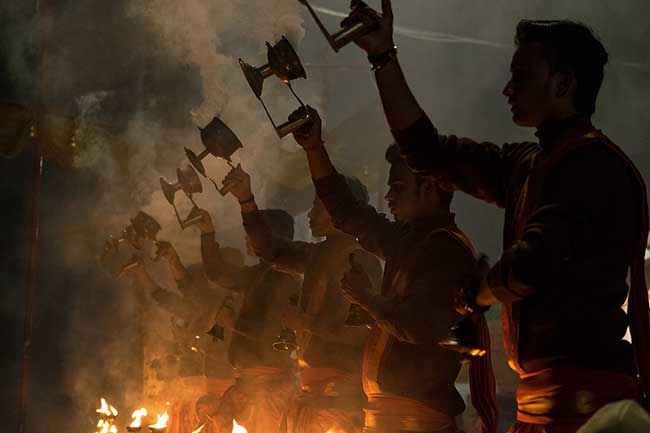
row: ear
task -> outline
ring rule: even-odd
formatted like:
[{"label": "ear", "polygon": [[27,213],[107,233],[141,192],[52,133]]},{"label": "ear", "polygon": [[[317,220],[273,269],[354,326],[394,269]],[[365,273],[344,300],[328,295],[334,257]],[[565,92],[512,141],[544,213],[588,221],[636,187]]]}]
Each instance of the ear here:
[{"label": "ear", "polygon": [[556,90],[555,88],[556,97],[561,98],[575,94],[576,83],[575,74],[571,71],[566,72],[558,72],[554,75],[556,75]]},{"label": "ear", "polygon": [[421,185],[421,193],[426,196],[429,197],[434,194],[437,194],[437,187],[432,177],[425,177],[422,182]]}]

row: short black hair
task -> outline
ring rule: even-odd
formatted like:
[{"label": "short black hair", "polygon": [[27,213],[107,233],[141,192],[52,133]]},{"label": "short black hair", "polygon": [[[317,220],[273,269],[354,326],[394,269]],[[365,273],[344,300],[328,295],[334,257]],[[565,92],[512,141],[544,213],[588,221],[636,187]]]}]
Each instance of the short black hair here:
[{"label": "short black hair", "polygon": [[[390,165],[402,164],[406,165],[398,146],[394,143],[387,148],[385,155],[385,159],[389,162]],[[439,199],[442,206],[449,208],[453,199],[453,192],[442,188],[439,183],[434,181]],[[413,172],[412,173],[415,177],[417,185],[420,186],[424,180],[426,178]]]},{"label": "short black hair", "polygon": [[265,209],[260,211],[264,219],[274,234],[281,237],[292,240],[294,236],[294,219],[287,211],[280,209]]},{"label": "short black hair", "polygon": [[523,20],[518,23],[514,42],[518,45],[533,42],[540,43],[544,48],[544,56],[554,72],[572,72],[575,77],[577,86],[575,103],[577,112],[584,114],[591,115],[595,112],[596,100],[604,78],[604,67],[608,60],[608,53],[599,39],[590,27],[581,23],[566,20],[544,21]]}]

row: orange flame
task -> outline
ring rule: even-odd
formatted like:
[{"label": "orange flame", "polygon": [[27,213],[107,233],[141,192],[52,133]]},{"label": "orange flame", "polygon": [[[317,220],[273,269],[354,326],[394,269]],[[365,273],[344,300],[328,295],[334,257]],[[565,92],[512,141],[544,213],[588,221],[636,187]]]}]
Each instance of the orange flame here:
[{"label": "orange flame", "polygon": [[[301,368],[308,368],[311,366],[303,359],[298,359],[298,366]],[[330,433],[332,432],[327,432]]]},{"label": "orange flame", "polygon": [[107,403],[106,399],[102,397],[100,401],[101,401],[101,407],[97,409],[96,410],[97,413],[103,415],[107,417],[113,417],[117,416],[118,412],[113,406]]},{"label": "orange flame", "polygon": [[142,425],[142,418],[146,416],[147,416],[147,409],[145,408],[141,408],[136,410],[132,413],[131,417],[134,421],[128,426],[131,428],[140,428]]},{"label": "orange flame", "polygon": [[167,423],[169,420],[169,416],[166,410],[162,415],[157,415],[157,420],[156,424],[150,425],[149,424],[149,428],[154,429],[163,429],[167,427]]},{"label": "orange flame", "polygon": [[110,422],[103,419],[100,419],[98,423],[97,424],[97,429],[96,433],[117,433],[117,427]]},{"label": "orange flame", "polygon": [[206,424],[202,424],[202,425],[192,432],[193,433],[199,433],[204,429],[205,425]]},{"label": "orange flame", "polygon": [[233,420],[233,424],[232,433],[248,433],[246,428],[243,426],[238,424],[236,420],[234,418]]}]

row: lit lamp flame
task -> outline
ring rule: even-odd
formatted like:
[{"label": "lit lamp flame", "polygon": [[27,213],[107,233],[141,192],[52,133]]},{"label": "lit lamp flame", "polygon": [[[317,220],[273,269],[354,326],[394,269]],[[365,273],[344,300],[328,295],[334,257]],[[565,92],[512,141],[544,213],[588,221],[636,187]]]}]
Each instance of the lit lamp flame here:
[{"label": "lit lamp flame", "polygon": [[163,431],[167,427],[167,423],[169,419],[169,416],[166,410],[162,415],[157,415],[157,421],[154,425],[149,425],[149,429],[153,432],[159,431]]},{"label": "lit lamp flame", "polygon": [[236,420],[234,418],[233,420],[233,424],[232,433],[248,433],[246,428],[243,426],[238,424]]},{"label": "lit lamp flame", "polygon": [[97,413],[107,418],[114,418],[117,416],[118,412],[113,406],[107,403],[106,399],[102,397],[101,400],[101,407],[97,409],[96,410]]},{"label": "lit lamp flame", "polygon": [[133,420],[131,424],[127,428],[128,431],[131,432],[139,431],[142,426],[142,418],[147,417],[147,412],[146,408],[141,408],[134,411],[131,416]]},{"label": "lit lamp flame", "polygon": [[97,429],[96,433],[117,433],[117,427],[110,422],[103,419],[100,419],[97,425]]}]

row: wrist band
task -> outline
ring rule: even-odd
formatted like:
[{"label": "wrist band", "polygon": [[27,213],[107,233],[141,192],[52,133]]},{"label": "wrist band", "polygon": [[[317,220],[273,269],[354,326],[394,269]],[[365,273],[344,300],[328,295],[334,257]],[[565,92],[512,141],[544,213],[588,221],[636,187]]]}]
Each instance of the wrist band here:
[{"label": "wrist band", "polygon": [[241,201],[238,202],[240,203],[238,204],[243,205],[254,202],[255,200],[255,199],[254,195],[251,195],[248,199]]},{"label": "wrist band", "polygon": [[392,59],[396,57],[397,53],[397,46],[395,45],[390,49],[377,55],[368,56],[368,60],[371,65],[371,70],[376,72],[381,69],[389,63]]}]

